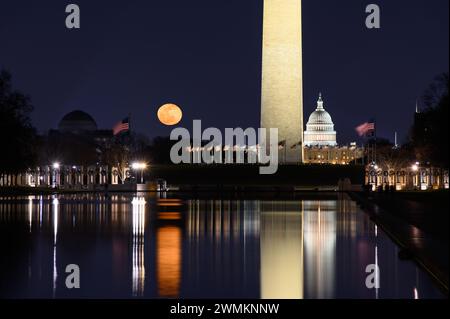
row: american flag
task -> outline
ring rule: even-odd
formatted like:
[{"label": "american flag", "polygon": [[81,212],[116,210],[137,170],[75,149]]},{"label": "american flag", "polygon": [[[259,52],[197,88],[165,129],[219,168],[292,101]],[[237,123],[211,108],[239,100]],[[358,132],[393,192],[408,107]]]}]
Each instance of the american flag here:
[{"label": "american flag", "polygon": [[355,129],[359,136],[370,136],[374,135],[375,131],[375,121],[371,120],[373,121],[366,122],[360,125]]},{"label": "american flag", "polygon": [[117,135],[125,131],[128,131],[130,127],[129,124],[129,117],[126,118],[116,124],[113,129],[113,134],[116,135]]}]

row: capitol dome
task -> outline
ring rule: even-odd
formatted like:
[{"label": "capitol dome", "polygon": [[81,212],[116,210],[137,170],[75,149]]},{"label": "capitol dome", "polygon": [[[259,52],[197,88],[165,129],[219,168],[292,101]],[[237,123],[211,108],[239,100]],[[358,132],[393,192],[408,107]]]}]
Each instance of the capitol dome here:
[{"label": "capitol dome", "polygon": [[307,128],[304,134],[304,144],[309,147],[316,146],[337,146],[336,137],[336,132],[334,129],[334,124],[330,115],[323,107],[324,104],[322,99],[322,95],[320,93],[316,109],[310,116],[307,124]]},{"label": "capitol dome", "polygon": [[95,121],[88,113],[78,110],[76,110],[65,115],[59,123],[58,127],[59,131],[63,132],[67,132],[76,133],[88,131],[97,131],[97,125]]}]

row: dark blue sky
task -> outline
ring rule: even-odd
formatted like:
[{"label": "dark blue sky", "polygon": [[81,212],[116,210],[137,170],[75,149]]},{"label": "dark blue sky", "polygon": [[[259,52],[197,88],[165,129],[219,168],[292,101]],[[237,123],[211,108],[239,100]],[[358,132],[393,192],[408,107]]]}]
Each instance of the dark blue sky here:
[{"label": "dark blue sky", "polygon": [[[158,123],[155,110],[165,102],[179,103],[184,112],[183,126],[190,127],[193,119],[202,119],[205,126],[228,127],[259,127],[260,112],[262,17],[262,0],[177,0],[91,1],[85,0],[63,1],[0,0],[0,66],[12,71],[15,87],[31,95],[35,110],[32,117],[34,125],[41,131],[56,127],[60,117],[74,109],[83,109],[95,118],[101,128],[110,128],[130,112],[134,129],[149,136],[168,135],[171,130]],[[305,121],[314,109],[319,90],[323,92],[326,107],[332,116],[338,132],[338,142],[343,143],[358,140],[353,127],[372,117],[377,118],[379,135],[392,138],[396,129],[404,139],[412,122],[415,101],[437,74],[448,71],[449,51],[449,0],[344,0],[303,0],[304,96]],[[381,30],[365,29],[365,5],[375,3],[381,6]],[[81,7],[81,30],[65,29],[65,5],[75,3]]]}]

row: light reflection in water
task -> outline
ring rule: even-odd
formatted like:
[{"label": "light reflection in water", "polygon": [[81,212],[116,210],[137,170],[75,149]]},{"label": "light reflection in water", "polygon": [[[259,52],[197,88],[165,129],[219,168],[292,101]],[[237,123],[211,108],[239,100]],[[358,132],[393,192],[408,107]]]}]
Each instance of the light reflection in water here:
[{"label": "light reflection in water", "polygon": [[29,227],[29,231],[31,234],[32,230],[32,222],[33,204],[33,196],[29,196],[28,199],[28,211]]},{"label": "light reflection in water", "polygon": [[156,254],[158,291],[158,296],[165,298],[174,298],[179,296],[181,280],[182,242],[182,231],[180,227],[181,217],[181,212],[177,210],[182,207],[183,202],[178,199],[159,198],[157,202],[158,211],[157,218],[159,225],[156,229],[156,234],[157,250]]},{"label": "light reflection in water", "polygon": [[302,299],[304,295],[303,289],[304,285],[303,270],[303,232],[302,209],[301,204],[290,204],[282,202],[269,202],[261,204],[260,248],[261,254],[261,298],[266,299]]},{"label": "light reflection in water", "polygon": [[[26,243],[28,248],[14,246],[16,270],[0,277],[12,285],[20,283],[14,293],[0,289],[0,295],[37,298],[60,297],[76,297],[113,298],[117,297],[248,298],[427,298],[443,297],[427,275],[411,262],[398,260],[398,249],[381,229],[377,228],[352,200],[333,195],[309,197],[309,199],[286,201],[230,200],[201,200],[157,199],[149,195],[145,198],[120,194],[107,197],[95,195],[69,195],[9,198],[0,198],[0,227],[10,232],[0,232],[7,239],[14,236],[15,241],[0,240],[0,249],[8,248],[18,242]],[[64,264],[79,263],[84,277],[81,290],[66,291],[63,287]],[[380,266],[381,289],[370,290],[365,286],[366,268],[370,263]]]},{"label": "light reflection in water", "polygon": [[59,202],[58,198],[54,197],[52,204],[53,208],[53,233],[54,237],[53,244],[53,297],[57,296],[56,295],[57,279],[58,276],[57,265],[56,247],[57,241],[58,228]]},{"label": "light reflection in water", "polygon": [[304,227],[305,273],[307,273],[305,284],[305,288],[308,292],[308,298],[316,298],[325,299],[334,297],[335,288],[336,252],[336,217],[337,209],[335,201],[304,201]]},{"label": "light reflection in water", "polygon": [[178,297],[179,293],[180,285],[181,261],[181,228],[174,226],[163,226],[157,228],[157,269],[158,291],[159,297],[172,298]]},{"label": "light reflection in water", "polygon": [[[378,257],[378,245],[376,241],[375,246],[375,281],[376,285],[375,289],[376,299],[379,299],[380,277],[379,279],[380,274],[378,270],[379,270]],[[377,240],[378,234],[378,229],[377,225],[374,225],[375,233],[375,240]]]},{"label": "light reflection in water", "polygon": [[259,298],[259,236],[260,214],[259,201],[205,200],[190,200],[188,204],[188,209],[186,219],[186,237],[183,243],[185,248],[183,255],[187,259],[183,262],[185,266],[183,270],[183,287],[187,288],[188,296],[195,298],[201,298],[205,296],[203,292],[208,291],[207,298],[230,296],[248,298]]},{"label": "light reflection in water", "polygon": [[58,198],[55,197],[53,200],[53,227],[54,241],[54,245],[56,246],[58,230],[58,218],[59,202]]},{"label": "light reflection in water", "polygon": [[43,196],[41,195],[39,199],[39,228],[43,227],[42,226],[42,222],[43,206]]},{"label": "light reflection in water", "polygon": [[132,266],[132,292],[133,296],[143,296],[144,292],[145,278],[145,257],[144,253],[145,233],[145,208],[146,202],[143,197],[134,197],[132,201],[132,225],[133,229],[132,254],[133,265]]}]

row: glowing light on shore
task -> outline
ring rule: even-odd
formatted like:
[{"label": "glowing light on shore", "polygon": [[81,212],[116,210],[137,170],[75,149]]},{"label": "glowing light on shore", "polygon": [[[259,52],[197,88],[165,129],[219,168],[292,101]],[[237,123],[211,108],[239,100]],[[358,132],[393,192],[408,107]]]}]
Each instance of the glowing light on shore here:
[{"label": "glowing light on shore", "polygon": [[137,170],[143,170],[147,168],[147,164],[146,163],[138,162],[134,162],[133,164],[132,162],[132,166],[131,164],[132,169]]},{"label": "glowing light on shore", "polygon": [[416,300],[420,299],[419,296],[419,294],[417,288],[414,288],[414,299]]}]

